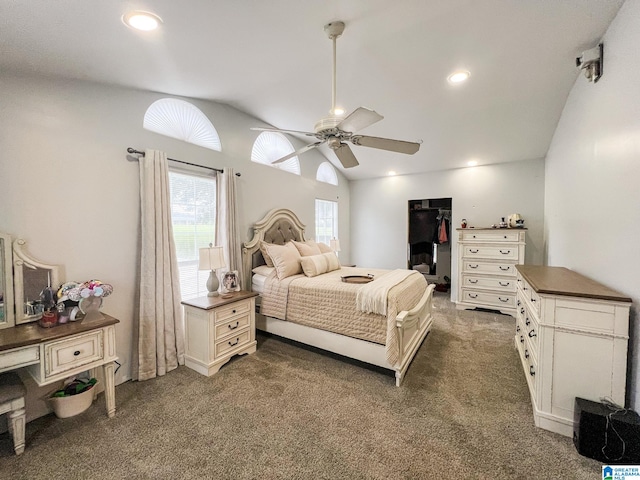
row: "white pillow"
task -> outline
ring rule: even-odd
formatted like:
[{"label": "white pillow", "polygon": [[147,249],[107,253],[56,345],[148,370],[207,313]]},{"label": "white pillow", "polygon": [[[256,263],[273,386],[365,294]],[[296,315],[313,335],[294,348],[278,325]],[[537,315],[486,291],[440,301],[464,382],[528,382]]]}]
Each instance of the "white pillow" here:
[{"label": "white pillow", "polygon": [[307,240],[309,241],[303,242],[292,241],[292,242],[298,250],[301,256],[318,255],[322,253],[316,242],[311,240]]},{"label": "white pillow", "polygon": [[296,274],[302,273],[300,262],[301,257],[296,247],[291,242],[287,242],[284,246],[264,243],[264,246],[267,253],[271,259],[276,270],[276,273],[279,279],[283,279]]},{"label": "white pillow", "polygon": [[262,241],[260,241],[260,243],[259,247],[261,251],[266,264],[269,268],[274,266],[272,260],[267,252],[266,247],[267,245],[271,245],[269,243]]},{"label": "white pillow", "polygon": [[300,261],[303,272],[308,277],[313,277],[321,274],[340,269],[340,264],[337,256],[333,253],[324,253],[324,254],[302,257]]},{"label": "white pillow", "polygon": [[319,248],[321,253],[331,253],[333,252],[330,247],[330,246],[325,244],[325,243],[320,242],[316,244]]},{"label": "white pillow", "polygon": [[275,267],[270,267],[266,265],[261,265],[251,270],[253,273],[267,277],[273,272],[275,271]]}]

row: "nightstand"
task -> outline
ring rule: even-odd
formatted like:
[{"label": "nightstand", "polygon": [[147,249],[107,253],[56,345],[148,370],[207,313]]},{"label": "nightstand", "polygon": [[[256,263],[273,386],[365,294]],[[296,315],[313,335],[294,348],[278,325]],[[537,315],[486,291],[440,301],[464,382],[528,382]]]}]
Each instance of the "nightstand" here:
[{"label": "nightstand", "polygon": [[185,365],[204,375],[209,376],[214,374],[235,355],[249,354],[256,352],[255,327],[255,298],[258,294],[254,292],[242,291],[233,293],[231,298],[213,297],[202,297],[183,301],[185,316]]}]

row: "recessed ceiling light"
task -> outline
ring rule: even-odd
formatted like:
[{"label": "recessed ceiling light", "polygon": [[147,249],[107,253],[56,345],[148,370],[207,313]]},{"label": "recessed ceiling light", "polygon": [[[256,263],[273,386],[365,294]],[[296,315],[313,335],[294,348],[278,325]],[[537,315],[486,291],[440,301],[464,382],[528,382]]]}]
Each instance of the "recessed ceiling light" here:
[{"label": "recessed ceiling light", "polygon": [[470,76],[470,72],[465,70],[466,71],[459,71],[455,72],[448,76],[448,82],[454,84],[458,84],[463,82],[467,80]]},{"label": "recessed ceiling light", "polygon": [[478,161],[476,160],[471,160],[467,162],[467,165],[471,167],[476,166],[478,165]]},{"label": "recessed ceiling light", "polygon": [[389,171],[388,174],[388,176],[395,176],[396,174],[396,172],[394,171]]},{"label": "recessed ceiling light", "polygon": [[126,14],[122,17],[123,22],[127,25],[138,30],[147,31],[155,30],[162,22],[161,18],[152,13],[141,11],[133,11]]}]

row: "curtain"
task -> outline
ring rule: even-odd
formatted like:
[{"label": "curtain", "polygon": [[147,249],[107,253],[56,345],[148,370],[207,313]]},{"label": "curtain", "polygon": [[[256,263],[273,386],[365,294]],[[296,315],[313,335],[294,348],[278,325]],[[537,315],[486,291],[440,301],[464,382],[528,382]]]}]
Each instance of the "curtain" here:
[{"label": "curtain", "polygon": [[228,270],[234,270],[238,272],[239,285],[244,286],[241,251],[241,244],[238,221],[237,208],[238,202],[237,198],[236,177],[233,169],[225,167],[222,173],[218,172],[216,178],[216,187],[217,197],[216,206],[217,210],[216,215],[216,246],[223,246],[224,257]]},{"label": "curtain", "polygon": [[160,376],[184,364],[184,332],[177,260],[172,229],[167,155],[163,152],[146,149],[145,156],[139,159],[141,203],[141,236],[138,335],[136,346],[137,354],[133,356],[137,363],[137,368],[133,368],[134,379],[144,380]]}]

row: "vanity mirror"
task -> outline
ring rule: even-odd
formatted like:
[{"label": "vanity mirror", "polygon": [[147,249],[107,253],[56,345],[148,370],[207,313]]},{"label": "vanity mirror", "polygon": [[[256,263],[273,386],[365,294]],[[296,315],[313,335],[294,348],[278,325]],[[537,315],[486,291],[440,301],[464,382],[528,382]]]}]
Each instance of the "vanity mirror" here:
[{"label": "vanity mirror", "polygon": [[26,242],[22,239],[18,239],[12,242],[9,235],[0,233],[0,271],[1,275],[0,284],[0,291],[2,295],[0,302],[0,328],[7,328],[16,325],[39,320],[44,310],[44,306],[41,301],[41,293],[45,287],[57,288],[62,280],[59,266],[46,264],[31,257],[27,254],[25,248]]}]

